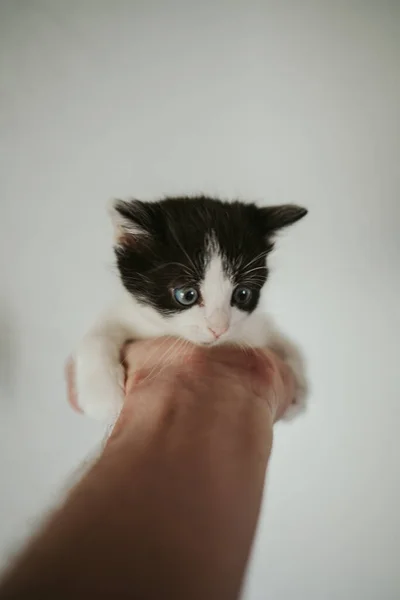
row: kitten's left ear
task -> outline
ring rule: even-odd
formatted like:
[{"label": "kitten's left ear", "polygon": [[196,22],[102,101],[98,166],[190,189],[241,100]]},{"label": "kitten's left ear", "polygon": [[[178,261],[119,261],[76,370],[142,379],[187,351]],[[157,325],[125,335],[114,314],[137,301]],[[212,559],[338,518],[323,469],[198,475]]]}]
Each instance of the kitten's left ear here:
[{"label": "kitten's left ear", "polygon": [[307,215],[308,210],[300,206],[289,204],[285,204],[287,205],[272,206],[259,209],[263,216],[263,225],[266,234],[272,234],[281,229],[295,223]]}]

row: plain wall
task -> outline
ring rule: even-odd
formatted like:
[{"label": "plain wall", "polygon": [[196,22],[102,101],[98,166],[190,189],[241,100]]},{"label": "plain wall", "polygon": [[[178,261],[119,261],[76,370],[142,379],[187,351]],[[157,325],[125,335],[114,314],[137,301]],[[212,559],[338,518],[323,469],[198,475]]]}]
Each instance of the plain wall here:
[{"label": "plain wall", "polygon": [[111,232],[105,209],[109,197],[153,197],[166,194],[202,192],[269,203],[296,202],[310,208],[309,216],[280,239],[273,260],[274,269],[264,301],[284,329],[302,344],[307,358],[312,389],[308,414],[292,424],[277,426],[266,499],[245,592],[247,600],[391,600],[400,597],[399,372],[400,279],[399,274],[400,160],[400,4],[394,1],[304,2],[201,2],[5,0],[0,2],[1,169],[0,178],[0,482],[0,550],[3,563],[59,493],[69,475],[104,435],[101,426],[73,413],[64,399],[63,361],[118,284],[112,267]]}]

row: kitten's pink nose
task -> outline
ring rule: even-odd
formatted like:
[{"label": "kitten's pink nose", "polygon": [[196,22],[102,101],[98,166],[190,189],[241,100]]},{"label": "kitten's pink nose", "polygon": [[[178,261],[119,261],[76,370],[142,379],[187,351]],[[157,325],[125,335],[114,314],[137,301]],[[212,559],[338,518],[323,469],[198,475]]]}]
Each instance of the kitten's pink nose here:
[{"label": "kitten's pink nose", "polygon": [[228,329],[227,325],[222,327],[212,327],[214,328],[208,327],[209,331],[213,334],[216,339],[217,339],[223,335]]}]

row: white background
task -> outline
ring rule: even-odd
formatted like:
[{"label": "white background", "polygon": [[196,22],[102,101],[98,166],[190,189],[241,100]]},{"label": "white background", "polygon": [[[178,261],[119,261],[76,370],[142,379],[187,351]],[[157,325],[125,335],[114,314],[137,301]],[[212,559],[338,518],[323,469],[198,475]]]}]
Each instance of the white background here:
[{"label": "white background", "polygon": [[267,203],[296,202],[310,208],[310,215],[280,239],[265,303],[287,331],[304,346],[313,390],[308,414],[296,422],[278,427],[261,523],[245,592],[247,600],[390,600],[400,597],[399,381],[400,135],[400,4],[394,1],[302,2],[201,2],[5,0],[0,2],[1,159],[0,190],[0,356],[1,378],[0,427],[0,544],[2,563],[57,496],[67,477],[102,437],[102,427],[73,413],[65,401],[62,364],[77,340],[114,292],[110,229],[104,207],[109,197],[151,197],[164,194],[202,192],[260,200]]}]

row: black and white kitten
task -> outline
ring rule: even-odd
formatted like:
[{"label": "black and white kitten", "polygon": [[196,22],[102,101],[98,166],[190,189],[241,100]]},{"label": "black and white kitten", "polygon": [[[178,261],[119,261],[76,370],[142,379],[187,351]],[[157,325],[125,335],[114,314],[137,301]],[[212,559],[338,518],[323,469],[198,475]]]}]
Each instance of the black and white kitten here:
[{"label": "black and white kitten", "polygon": [[295,347],[277,332],[270,319],[259,307],[260,295],[268,277],[267,257],[274,245],[274,238],[277,231],[296,222],[307,214],[307,209],[292,205],[262,207],[237,201],[230,203],[207,197],[177,197],[154,202],[144,202],[136,200],[113,202],[112,213],[116,234],[115,253],[123,287],[121,297],[98,321],[83,339],[76,353],[76,386],[79,405],[86,414],[99,419],[111,421],[119,414],[123,401],[124,372],[120,362],[120,350],[126,340],[169,335],[179,337],[201,345],[238,343],[255,347],[269,346],[278,350],[295,372],[298,386],[295,410],[299,409],[304,401],[305,383],[300,357]]}]

